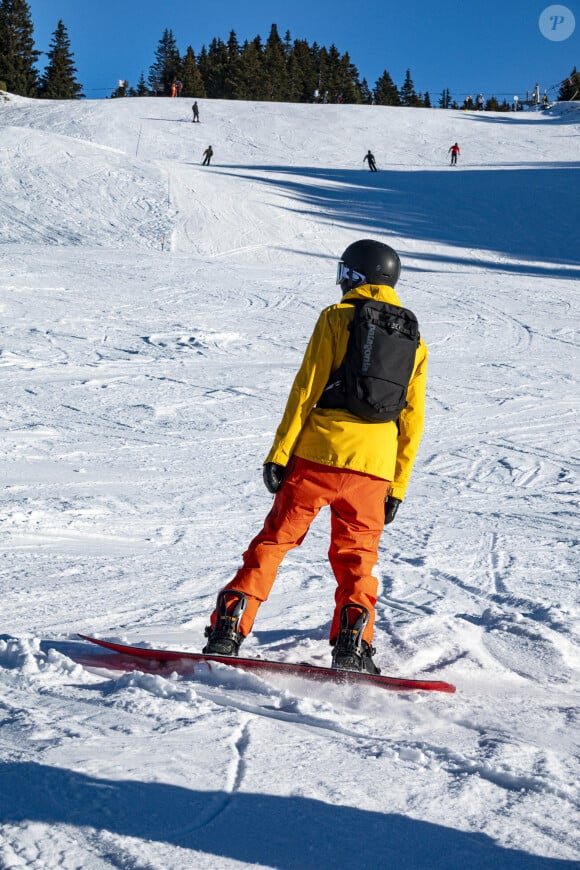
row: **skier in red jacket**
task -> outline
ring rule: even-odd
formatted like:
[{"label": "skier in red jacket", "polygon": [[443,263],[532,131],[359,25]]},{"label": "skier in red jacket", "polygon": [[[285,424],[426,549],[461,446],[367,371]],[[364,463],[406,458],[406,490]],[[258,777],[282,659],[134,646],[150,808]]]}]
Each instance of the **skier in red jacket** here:
[{"label": "skier in red jacket", "polygon": [[448,149],[448,153],[451,152],[451,165],[457,165],[457,158],[460,152],[460,148],[457,142]]}]

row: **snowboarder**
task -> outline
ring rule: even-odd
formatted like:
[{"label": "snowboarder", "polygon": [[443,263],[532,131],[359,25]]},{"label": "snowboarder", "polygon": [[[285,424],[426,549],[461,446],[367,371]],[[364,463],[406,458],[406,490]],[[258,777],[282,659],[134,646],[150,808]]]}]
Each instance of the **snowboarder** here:
[{"label": "snowboarder", "polygon": [[451,160],[450,165],[457,165],[457,158],[460,152],[460,148],[457,142],[449,148],[447,153],[451,153]]},{"label": "snowboarder", "polygon": [[193,104],[192,108],[193,116],[192,122],[199,122],[199,110],[197,101],[196,100]]},{"label": "snowboarder", "polygon": [[363,162],[368,161],[368,167],[371,172],[376,172],[377,170],[375,158],[371,151],[370,152],[370,148],[367,153],[363,159]]},{"label": "snowboarder", "polygon": [[322,310],[288,398],[284,413],[263,468],[264,484],[276,497],[262,529],[243,554],[243,563],[231,581],[220,592],[206,634],[205,653],[236,657],[243,640],[250,632],[260,605],[267,600],[285,553],[300,545],[321,507],[331,507],[331,541],[328,557],[337,582],[334,613],[330,629],[333,668],[379,673],[371,655],[378,581],[371,573],[377,561],[382,526],[392,522],[403,499],[422,434],[428,350],[421,339],[417,345],[407,395],[407,404],[397,421],[371,423],[343,409],[317,406],[331,376],[343,361],[355,308],[351,299],[375,300],[401,306],[394,289],[402,269],[399,256],[389,245],[366,239],[351,243],[339,260],[336,283],[340,285],[344,300]]},{"label": "snowboarder", "polygon": [[214,152],[212,147],[211,145],[204,151],[203,155],[204,159],[202,165],[205,166],[209,166]]}]

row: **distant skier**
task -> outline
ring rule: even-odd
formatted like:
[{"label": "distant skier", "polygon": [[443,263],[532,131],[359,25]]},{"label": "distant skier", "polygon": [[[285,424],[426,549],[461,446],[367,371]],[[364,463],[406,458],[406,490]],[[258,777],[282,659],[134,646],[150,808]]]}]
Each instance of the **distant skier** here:
[{"label": "distant skier", "polygon": [[457,165],[457,158],[460,152],[460,148],[457,142],[447,150],[451,153],[451,161],[450,165]]},{"label": "distant skier", "polygon": [[370,172],[376,172],[377,170],[375,159],[374,155],[372,153],[369,148],[369,150],[363,159],[363,162],[367,161]]},{"label": "distant skier", "polygon": [[484,110],[484,97],[482,93],[479,93],[476,99],[476,109],[482,111]]},{"label": "distant skier", "polygon": [[209,166],[214,152],[212,147],[211,145],[204,151],[203,155],[204,159],[202,165],[205,166]]},{"label": "distant skier", "polygon": [[193,117],[192,122],[199,122],[199,110],[197,101],[195,101],[192,107]]}]

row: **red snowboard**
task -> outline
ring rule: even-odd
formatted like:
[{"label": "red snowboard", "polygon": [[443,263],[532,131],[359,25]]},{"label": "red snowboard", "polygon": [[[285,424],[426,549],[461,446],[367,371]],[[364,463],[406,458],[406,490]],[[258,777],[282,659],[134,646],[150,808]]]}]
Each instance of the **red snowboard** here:
[{"label": "red snowboard", "polygon": [[211,669],[212,662],[262,674],[287,674],[312,680],[336,683],[361,683],[391,690],[420,690],[452,693],[456,691],[455,686],[446,682],[433,680],[399,678],[358,672],[337,670],[303,663],[292,663],[271,661],[255,658],[225,657],[178,651],[151,649],[110,642],[79,634],[82,639],[121,654],[124,658],[118,660],[113,656],[107,657],[106,667],[124,670],[131,669],[126,660],[140,660],[135,663],[135,669],[150,671],[168,670],[169,663],[175,663],[176,667],[171,669],[190,673],[194,673],[198,665]]}]

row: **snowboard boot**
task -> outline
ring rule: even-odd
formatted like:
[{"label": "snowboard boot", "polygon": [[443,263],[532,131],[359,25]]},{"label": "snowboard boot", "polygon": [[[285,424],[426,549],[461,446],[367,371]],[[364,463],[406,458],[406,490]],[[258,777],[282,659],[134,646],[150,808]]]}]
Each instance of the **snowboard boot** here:
[{"label": "snowboard boot", "polygon": [[237,656],[239,649],[244,637],[239,630],[239,623],[246,606],[247,600],[245,594],[236,590],[226,590],[220,592],[217,599],[216,612],[216,622],[214,627],[208,626],[205,631],[205,635],[208,639],[206,646],[201,650],[205,654],[224,656]]},{"label": "snowboard boot", "polygon": [[334,645],[332,656],[332,668],[336,669],[380,674],[380,670],[373,661],[372,654],[376,651],[362,637],[364,630],[369,620],[369,612],[365,606],[354,604],[347,604],[342,607],[340,614],[340,631]]}]

